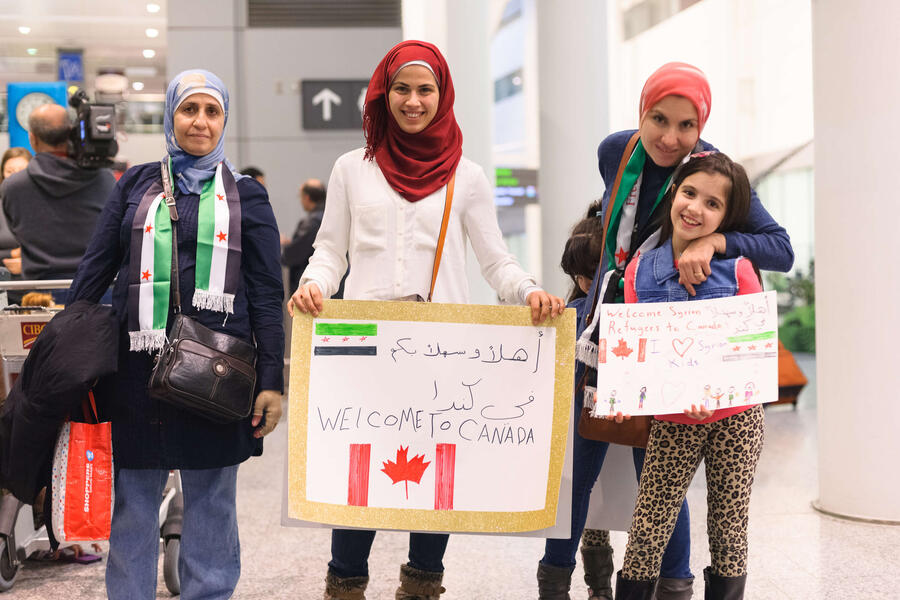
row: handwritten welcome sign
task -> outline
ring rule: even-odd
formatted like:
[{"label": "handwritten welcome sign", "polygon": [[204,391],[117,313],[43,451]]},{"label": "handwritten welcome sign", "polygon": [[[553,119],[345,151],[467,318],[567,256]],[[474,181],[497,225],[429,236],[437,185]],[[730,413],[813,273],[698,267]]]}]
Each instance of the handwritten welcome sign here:
[{"label": "handwritten welcome sign", "polygon": [[336,301],[327,301],[319,317],[295,316],[292,346],[288,510],[290,518],[354,527],[446,531],[531,531],[554,525],[570,414],[574,360],[574,310],[539,327],[532,326],[528,308],[401,302]]},{"label": "handwritten welcome sign", "polygon": [[693,404],[713,409],[769,402],[777,399],[777,312],[774,291],[717,299],[667,303],[612,304],[600,307],[597,390],[593,412],[597,415],[621,412],[632,415],[677,413]]}]

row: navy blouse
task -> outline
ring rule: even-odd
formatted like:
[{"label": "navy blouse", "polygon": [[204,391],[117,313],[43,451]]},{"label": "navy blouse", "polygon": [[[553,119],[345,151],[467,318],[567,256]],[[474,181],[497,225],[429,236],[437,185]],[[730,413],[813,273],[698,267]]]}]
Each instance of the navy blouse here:
[{"label": "navy blouse", "polygon": [[[127,325],[127,295],[132,221],[141,199],[152,182],[160,179],[159,162],[132,167],[120,179],[102,212],[92,239],[74,279],[69,296],[70,303],[82,299],[98,302],[115,277],[112,303],[120,322],[119,372],[98,384],[97,395],[104,417],[111,420],[116,467],[129,468],[192,469],[215,468],[236,464],[262,452],[262,441],[252,437],[251,417],[229,425],[216,424],[149,397],[147,387],[153,359],[148,352],[130,352]],[[199,196],[182,194],[175,188],[178,215],[178,254],[183,312],[209,328],[255,342],[258,348],[257,389],[283,391],[284,336],[282,311],[283,285],[281,276],[279,231],[265,189],[252,178],[242,178],[237,183],[241,204],[241,277],[234,303],[234,314],[228,314],[194,308],[190,303],[194,290]]]}]

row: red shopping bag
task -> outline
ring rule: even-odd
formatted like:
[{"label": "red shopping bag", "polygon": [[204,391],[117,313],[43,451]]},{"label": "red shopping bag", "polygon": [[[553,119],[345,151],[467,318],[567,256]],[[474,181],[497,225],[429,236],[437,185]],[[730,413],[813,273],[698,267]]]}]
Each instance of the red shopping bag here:
[{"label": "red shopping bag", "polygon": [[[109,538],[114,495],[111,426],[109,422],[86,423],[66,422],[61,429],[57,440],[52,472],[52,518],[54,534],[59,541],[86,541],[105,540]],[[89,403],[93,410],[94,420],[99,422],[92,392]],[[89,414],[85,402],[85,415]]]}]

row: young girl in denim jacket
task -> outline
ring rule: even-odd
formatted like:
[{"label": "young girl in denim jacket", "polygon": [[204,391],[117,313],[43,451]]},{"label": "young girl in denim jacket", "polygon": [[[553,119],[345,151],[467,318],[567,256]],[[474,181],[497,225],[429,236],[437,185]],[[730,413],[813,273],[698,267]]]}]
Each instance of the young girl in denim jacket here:
[{"label": "young girl in denim jacket", "polygon": [[[682,502],[701,460],[705,460],[708,494],[708,533],[712,565],[704,570],[707,599],[742,599],[747,570],[747,525],[750,491],[763,440],[764,420],[762,405],[740,406],[715,409],[694,405],[682,414],[658,415],[653,422],[622,570],[618,573],[615,599],[651,599],[665,546],[672,532]],[[762,288],[753,266],[747,258],[713,258],[708,279],[695,287],[696,295],[691,297],[679,282],[678,259],[691,240],[717,232],[740,231],[745,225],[752,195],[745,170],[720,152],[705,152],[691,156],[674,174],[672,186],[663,200],[669,217],[663,222],[660,246],[639,256],[625,271],[625,302],[666,302],[696,300],[760,292]],[[621,422],[621,412],[615,419]]]}]

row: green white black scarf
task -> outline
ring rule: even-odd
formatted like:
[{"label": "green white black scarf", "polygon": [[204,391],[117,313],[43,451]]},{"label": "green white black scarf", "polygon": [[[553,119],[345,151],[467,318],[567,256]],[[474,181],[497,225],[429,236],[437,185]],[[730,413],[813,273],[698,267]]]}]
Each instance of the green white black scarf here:
[{"label": "green white black scarf", "polygon": [[[128,304],[130,347],[132,351],[153,351],[161,349],[165,342],[166,325],[171,309],[171,293],[172,223],[160,181],[154,181],[143,196],[132,222],[131,250],[129,272]],[[204,183],[199,200],[197,233],[195,289],[191,304],[197,308],[233,314],[233,303],[240,275],[241,247],[241,213],[240,200],[234,177],[228,168],[219,163],[212,178]]]},{"label": "green white black scarf", "polygon": [[[616,280],[616,285],[620,285],[624,280],[623,273],[628,261],[657,246],[659,242],[660,230],[654,231],[631,256],[631,241],[635,230],[637,207],[647,153],[639,139],[622,175],[616,198],[610,198],[608,202],[608,210],[612,210],[607,232],[617,232],[615,236],[608,233],[605,242],[604,255],[607,261],[607,269],[598,290],[597,300],[589,327],[585,328],[576,345],[576,358],[590,367],[596,368],[598,356],[597,342],[592,341],[600,320],[602,301],[606,294],[607,288],[614,273],[618,272],[620,276]],[[650,213],[656,210],[669,187],[672,178],[671,174],[659,192]],[[585,400],[592,393],[592,389],[586,388]]]}]

